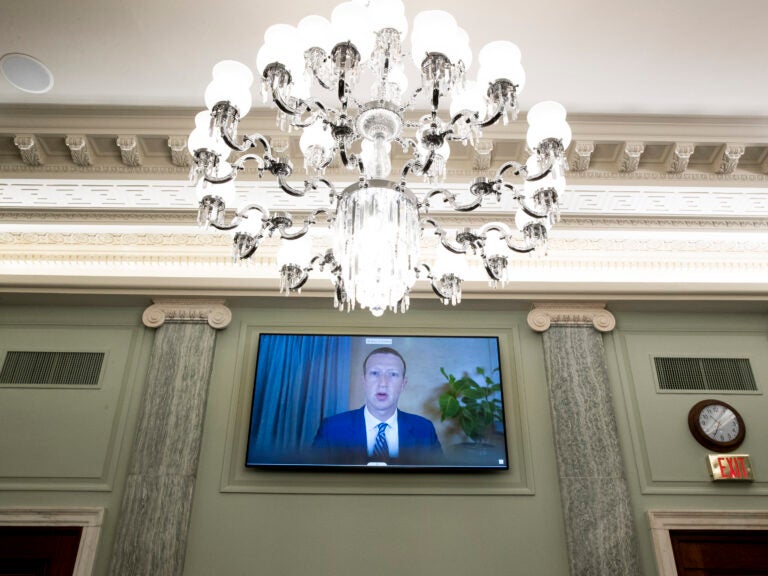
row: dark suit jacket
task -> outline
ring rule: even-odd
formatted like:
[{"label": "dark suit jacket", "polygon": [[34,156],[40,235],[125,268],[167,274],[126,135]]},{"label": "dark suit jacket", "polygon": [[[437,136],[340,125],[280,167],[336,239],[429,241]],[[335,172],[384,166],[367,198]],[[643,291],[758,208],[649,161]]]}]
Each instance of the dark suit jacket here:
[{"label": "dark suit jacket", "polygon": [[[367,440],[365,426],[364,407],[332,416],[323,420],[317,432],[313,445],[315,456],[320,462],[339,464],[367,464],[370,459],[367,453]],[[398,427],[399,453],[397,458],[390,459],[390,464],[423,465],[439,463],[442,457],[442,450],[432,422],[423,417],[398,410]]]}]

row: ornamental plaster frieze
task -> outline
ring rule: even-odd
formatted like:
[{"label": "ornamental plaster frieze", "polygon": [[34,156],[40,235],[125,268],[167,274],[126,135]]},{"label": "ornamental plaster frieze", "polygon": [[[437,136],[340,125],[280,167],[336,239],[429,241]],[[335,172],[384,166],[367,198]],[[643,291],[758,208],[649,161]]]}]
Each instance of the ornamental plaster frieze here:
[{"label": "ornamental plaster frieze", "polygon": [[214,247],[218,246],[230,248],[232,241],[230,236],[222,234],[163,234],[141,233],[73,233],[51,232],[0,232],[0,245],[37,245],[41,246],[52,245],[126,246],[145,247],[154,247],[160,250],[165,247],[202,246]]},{"label": "ornamental plaster frieze", "polygon": [[[570,256],[562,253],[558,257],[534,258],[517,257],[510,260],[508,270],[510,278],[520,278],[529,281],[545,278],[549,281],[572,283],[576,281],[573,274],[578,274],[581,281],[599,284],[608,281],[630,283],[639,291],[649,275],[658,275],[658,282],[672,284],[672,289],[687,292],[691,288],[680,284],[683,275],[691,283],[704,281],[713,283],[744,282],[757,283],[765,289],[768,261],[755,261],[746,254],[740,258],[723,255],[719,258],[687,260],[679,255],[675,258],[661,258],[650,255],[623,260],[611,255]],[[83,251],[76,254],[64,252],[0,252],[0,263],[8,281],[14,274],[35,275],[137,276],[142,275],[174,277],[182,284],[190,279],[203,278],[278,279],[276,260],[277,250],[261,253],[246,264],[233,264],[229,251],[197,256],[187,254],[159,253],[107,254],[94,248],[93,252]],[[482,264],[475,261],[467,266],[467,279],[487,284]],[[513,288],[517,282],[511,281],[506,284]]]},{"label": "ornamental plaster frieze", "polygon": [[[669,217],[674,216],[689,218],[699,216],[732,218],[768,216],[768,187],[755,186],[722,188],[711,186],[666,186],[614,184],[597,185],[570,183],[560,200],[562,215],[639,216]],[[0,210],[26,209],[44,211],[50,208],[130,212],[147,212],[174,209],[189,211],[196,209],[193,190],[186,181],[135,180],[130,182],[109,180],[46,180],[0,179]],[[328,196],[326,192],[313,191],[300,198],[290,197],[268,182],[238,184],[236,188],[240,202],[257,202],[270,207],[295,213],[310,211],[328,204]],[[467,216],[492,213],[504,217],[503,211],[514,212],[514,205],[507,194],[499,204],[492,199],[485,205]],[[460,197],[470,195],[465,185],[449,184],[444,187]],[[416,194],[425,194],[430,188],[425,183],[411,187]],[[441,213],[441,202],[435,202],[430,212],[434,214]]]},{"label": "ornamental plaster frieze", "polygon": [[[0,223],[13,224],[74,225],[85,225],[170,226],[197,229],[197,211],[193,209],[181,210],[134,211],[116,210],[76,210],[5,208],[0,211]],[[768,231],[768,217],[727,217],[631,216],[562,214],[556,230],[581,229],[603,229],[703,230],[746,231],[763,232]],[[448,228],[479,227],[488,222],[487,213],[479,214],[439,213],[440,220]],[[513,213],[499,213],[497,220],[510,222],[514,217]],[[293,211],[294,218],[298,221],[306,217],[310,211]],[[225,238],[225,234],[210,233]]]},{"label": "ornamental plaster frieze", "polygon": [[[681,239],[565,238],[553,235],[549,243],[547,256],[511,255],[509,260],[524,266],[549,267],[564,264],[570,265],[583,259],[590,265],[631,267],[649,262],[665,266],[677,259],[682,266],[686,260],[693,266],[747,265],[756,269],[768,269],[768,240],[707,239]],[[92,258],[128,262],[159,258],[184,262],[212,262],[220,260],[231,262],[231,238],[227,235],[173,234],[1,232],[0,237],[0,257],[17,260],[38,257],[53,258],[65,262]],[[265,261],[273,261],[279,249],[278,243],[270,240],[260,247],[256,255]],[[424,242],[424,256],[429,257],[435,250],[436,242]],[[209,247],[211,252],[189,252],[190,247]],[[328,238],[313,239],[318,248],[324,248]],[[78,246],[76,254],[61,249],[65,246]],[[249,268],[252,259],[247,263],[232,265],[241,268]],[[104,246],[121,249],[105,253]]]},{"label": "ornamental plaster frieze", "polygon": [[[173,156],[173,160],[169,159],[168,164],[149,165],[143,160],[141,165],[110,164],[94,164],[86,166],[73,163],[39,164],[11,163],[0,163],[0,176],[30,178],[56,176],[69,177],[76,175],[85,177],[110,175],[115,176],[148,177],[166,176],[183,177],[188,174],[188,160],[182,151],[174,152],[169,151]],[[755,166],[756,172],[739,169],[733,164],[733,171],[725,173],[696,171],[688,169],[683,172],[667,172],[666,164],[660,164],[657,171],[641,167],[635,167],[634,171],[604,170],[593,169],[577,170],[586,166],[586,161],[582,164],[576,164],[567,175],[567,179],[577,179],[581,181],[622,180],[638,180],[663,182],[674,181],[679,183],[706,182],[714,184],[726,184],[750,182],[768,184],[768,169],[763,166]],[[474,178],[483,176],[491,178],[495,177],[495,169],[477,170],[470,163],[466,169],[447,169],[448,181],[465,183]],[[240,172],[239,182],[258,181],[258,170],[248,167]],[[349,177],[350,172],[341,166],[328,168],[326,175],[335,179]],[[290,179],[294,183],[303,181],[306,175],[299,166]],[[128,161],[137,161],[134,156],[128,155]]]},{"label": "ornamental plaster frieze", "polygon": [[569,171],[565,177],[569,180],[633,180],[656,181],[673,181],[679,184],[688,182],[727,183],[757,183],[765,185],[768,181],[768,175],[748,172],[737,172],[728,174],[722,173],[696,172],[689,169],[682,173],[672,173],[652,171],[639,169],[633,172],[620,172],[600,170],[589,170],[582,172]]}]

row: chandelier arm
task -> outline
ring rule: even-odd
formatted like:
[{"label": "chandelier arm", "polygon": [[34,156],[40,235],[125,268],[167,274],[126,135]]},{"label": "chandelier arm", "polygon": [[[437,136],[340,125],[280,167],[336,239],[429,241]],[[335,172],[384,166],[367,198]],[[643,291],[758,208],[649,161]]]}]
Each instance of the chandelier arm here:
[{"label": "chandelier arm", "polygon": [[285,225],[276,226],[276,229],[282,239],[291,240],[300,238],[307,234],[309,227],[317,223],[317,216],[324,214],[330,223],[332,219],[332,211],[328,208],[317,208],[308,216],[304,220],[302,228],[292,231],[287,230]]},{"label": "chandelier arm", "polygon": [[[481,128],[485,128],[496,124],[503,115],[504,103],[497,103],[497,109],[485,119],[481,119],[479,112],[468,110],[462,110],[452,118],[450,124],[455,125],[461,118],[466,118],[466,122],[473,126],[477,126]],[[465,114],[470,111],[470,114]]]},{"label": "chandelier arm", "polygon": [[515,175],[522,175],[526,181],[533,182],[540,180],[548,176],[554,168],[555,164],[554,159],[548,154],[545,159],[546,161],[543,167],[542,166],[537,174],[530,175],[525,165],[520,166],[515,173]]},{"label": "chandelier arm", "polygon": [[441,188],[437,188],[430,191],[425,197],[422,205],[428,210],[430,206],[430,199],[435,196],[441,194],[444,196],[443,203],[450,203],[452,207],[455,205],[455,195],[451,192],[445,189]]},{"label": "chandelier arm", "polygon": [[411,138],[407,138],[403,139],[403,138],[398,137],[393,140],[402,146],[404,154],[411,148],[416,149],[417,144],[415,140]]},{"label": "chandelier arm", "polygon": [[[335,187],[330,181],[324,178],[318,178],[315,183],[321,183],[325,185],[331,192],[331,196],[335,199],[339,198],[340,196]],[[313,189],[315,189],[318,187],[314,184]]]},{"label": "chandelier arm", "polygon": [[333,89],[331,85],[326,83],[320,76],[315,68],[312,68],[312,72],[313,76],[318,83],[323,89],[331,91]]},{"label": "chandelier arm", "polygon": [[436,115],[439,107],[440,94],[440,90],[438,86],[434,86],[432,90],[431,107],[432,105],[432,113],[433,119]]},{"label": "chandelier arm", "polygon": [[282,191],[286,192],[288,194],[295,197],[302,197],[312,188],[311,184],[307,181],[304,182],[305,186],[304,190],[300,190],[295,188],[288,183],[284,174],[278,174],[278,183]]},{"label": "chandelier arm", "polygon": [[521,198],[517,200],[521,209],[528,215],[535,218],[546,218],[550,216],[550,213],[546,211],[544,212],[537,211],[535,208],[532,208],[526,204],[526,198]]},{"label": "chandelier arm", "polygon": [[425,162],[420,168],[420,172],[423,174],[427,172],[431,167],[433,163],[435,155],[435,151],[431,150]]},{"label": "chandelier arm", "polygon": [[480,116],[478,112],[466,109],[459,112],[453,116],[450,122],[450,125],[456,125],[460,120],[464,119],[464,122],[468,123],[471,125],[475,125],[479,123]]},{"label": "chandelier arm", "polygon": [[347,154],[346,145],[343,141],[339,145],[339,151],[340,157],[344,166],[349,169],[357,168],[360,174],[364,176],[364,164],[362,159],[359,155],[353,154]]},{"label": "chandelier arm", "polygon": [[247,212],[251,210],[258,210],[262,215],[262,223],[266,222],[269,218],[269,210],[257,204],[248,204],[238,209],[228,225],[218,221],[213,221],[209,222],[209,225],[219,230],[226,231],[234,229],[241,224],[244,219],[248,219]]},{"label": "chandelier arm", "polygon": [[413,168],[416,173],[415,167],[418,166],[418,159],[412,158],[406,162],[401,171],[400,186],[405,188],[406,184],[406,179],[408,174]]},{"label": "chandelier arm", "polygon": [[466,246],[459,244],[453,244],[447,236],[448,232],[438,224],[436,220],[431,218],[421,218],[420,223],[423,231],[426,223],[434,227],[434,234],[439,236],[441,244],[452,253],[457,254],[466,254],[467,250]]},{"label": "chandelier arm", "polygon": [[470,203],[463,205],[458,205],[456,202],[456,195],[446,189],[438,188],[429,192],[424,199],[423,206],[428,209],[430,207],[429,200],[434,196],[441,194],[444,196],[444,203],[448,203],[454,211],[463,212],[468,212],[473,210],[482,205],[482,196],[477,197]]},{"label": "chandelier arm", "polygon": [[[271,149],[265,137],[257,133],[250,135],[244,135],[241,143],[236,142],[236,122],[231,125],[222,123],[219,127],[219,132],[221,137],[228,147],[237,152],[243,152],[253,147],[254,149],[260,143],[263,145],[266,151],[271,153]],[[218,106],[223,103],[219,103]]]},{"label": "chandelier arm", "polygon": [[211,176],[207,174],[204,175],[203,179],[208,182],[212,184],[223,184],[231,181],[235,179],[238,168],[233,165],[229,173],[221,177]]},{"label": "chandelier arm", "polygon": [[[277,88],[273,88],[272,97],[274,102],[281,111],[291,116],[300,116],[306,113],[311,113],[315,118],[321,118],[327,122],[328,113],[326,108],[320,101],[315,98],[301,99],[296,99],[296,103],[292,106],[283,98]],[[307,125],[311,124],[314,120],[311,120]],[[301,127],[300,123],[295,126]]]},{"label": "chandelier arm", "polygon": [[399,113],[403,112],[412,106],[415,100],[422,91],[424,87],[420,87],[415,90],[411,95],[408,101],[404,105],[399,108]]},{"label": "chandelier arm", "polygon": [[[238,170],[243,170],[245,162],[249,160],[253,160],[257,161],[259,174],[262,174],[266,166],[265,162],[263,158],[255,154],[247,154],[239,157],[236,161],[232,163],[233,171]],[[265,157],[269,157],[267,152],[265,152]]]},{"label": "chandelier arm", "polygon": [[513,230],[508,226],[501,222],[489,222],[484,225],[478,230],[478,234],[484,241],[487,237],[488,232],[498,232],[508,247],[515,252],[520,253],[527,253],[533,251],[536,246],[532,243],[518,244],[514,241],[513,234]]},{"label": "chandelier arm", "polygon": [[496,174],[495,181],[501,181],[504,173],[512,168],[514,170],[513,174],[516,176],[521,176],[526,177],[527,173],[526,167],[525,165],[515,161],[509,161],[502,165],[498,170]]}]

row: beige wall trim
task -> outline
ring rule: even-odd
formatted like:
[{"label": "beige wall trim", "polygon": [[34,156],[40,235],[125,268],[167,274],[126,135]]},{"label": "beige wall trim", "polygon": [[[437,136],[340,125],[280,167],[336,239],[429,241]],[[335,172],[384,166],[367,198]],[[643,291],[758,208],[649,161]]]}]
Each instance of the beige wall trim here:
[{"label": "beige wall trim", "polygon": [[227,327],[231,321],[232,315],[230,310],[225,304],[225,299],[172,299],[158,298],[153,300],[154,303],[143,312],[142,319],[145,326],[152,328],[158,328],[167,321],[174,322],[207,322],[213,329],[222,329]]},{"label": "beige wall trim", "polygon": [[537,332],[543,332],[549,329],[552,324],[559,325],[591,325],[600,332],[610,332],[615,328],[616,320],[612,313],[605,309],[605,303],[550,303],[534,302],[534,309],[528,314],[527,321],[530,328]]},{"label": "beige wall trim", "polygon": [[92,574],[105,508],[89,507],[47,508],[0,508],[0,526],[78,526],[83,528],[75,568],[72,576],[88,576]]},{"label": "beige wall trim", "polygon": [[678,576],[675,564],[670,535],[670,530],[768,530],[768,511],[740,510],[681,510],[675,511],[653,510],[648,512],[649,521],[659,576]]}]

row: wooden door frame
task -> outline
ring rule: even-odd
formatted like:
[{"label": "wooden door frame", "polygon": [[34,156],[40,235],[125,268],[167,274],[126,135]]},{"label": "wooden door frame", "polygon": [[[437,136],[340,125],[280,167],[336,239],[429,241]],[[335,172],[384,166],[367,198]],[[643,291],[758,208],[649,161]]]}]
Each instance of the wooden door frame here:
[{"label": "wooden door frame", "polygon": [[11,507],[9,508],[0,508],[0,526],[17,526],[21,527],[42,526],[48,527],[67,526],[82,527],[82,532],[73,576],[91,576],[104,515],[104,507],[57,507],[53,508],[33,507]]},{"label": "wooden door frame", "polygon": [[647,512],[652,536],[657,567],[659,576],[678,576],[670,534],[670,530],[768,530],[768,510],[757,511],[747,510],[655,510]]}]

